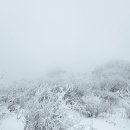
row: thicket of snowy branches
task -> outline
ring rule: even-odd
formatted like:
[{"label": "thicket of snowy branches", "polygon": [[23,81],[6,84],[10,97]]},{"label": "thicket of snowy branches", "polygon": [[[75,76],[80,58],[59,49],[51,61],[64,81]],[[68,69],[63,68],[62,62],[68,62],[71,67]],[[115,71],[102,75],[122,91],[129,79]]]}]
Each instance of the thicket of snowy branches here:
[{"label": "thicket of snowy branches", "polygon": [[[108,113],[112,111],[114,107],[121,107],[125,108],[128,118],[130,118],[130,101],[129,103],[130,97],[130,64],[126,62],[121,61],[111,62],[103,66],[97,68],[90,74],[84,75],[86,74],[77,75],[72,78],[71,76],[67,78],[63,77],[61,72],[59,79],[57,72],[45,80],[41,82],[26,82],[20,83],[8,89],[0,89],[0,104],[3,105],[5,104],[9,110],[18,113],[21,109],[24,110],[23,114],[25,118],[26,122],[25,126],[25,130],[63,130],[68,128],[74,124],[73,118],[69,118],[70,111],[74,111],[87,118],[93,117],[95,118],[105,113]],[[55,75],[56,74],[56,78]]]}]

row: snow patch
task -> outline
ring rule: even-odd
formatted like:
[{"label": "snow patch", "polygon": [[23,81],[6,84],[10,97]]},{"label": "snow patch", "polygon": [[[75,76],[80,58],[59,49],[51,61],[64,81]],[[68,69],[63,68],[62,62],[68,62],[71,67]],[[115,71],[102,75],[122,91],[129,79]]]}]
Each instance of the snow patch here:
[{"label": "snow patch", "polygon": [[4,119],[0,122],[0,130],[24,130],[24,120],[22,118],[19,120],[18,120],[16,115],[15,114],[11,114],[8,118]]}]

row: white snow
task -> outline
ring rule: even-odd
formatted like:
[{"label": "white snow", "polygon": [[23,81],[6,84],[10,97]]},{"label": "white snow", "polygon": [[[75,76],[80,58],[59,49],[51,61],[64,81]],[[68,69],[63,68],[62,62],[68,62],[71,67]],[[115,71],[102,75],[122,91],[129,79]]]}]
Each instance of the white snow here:
[{"label": "white snow", "polygon": [[116,121],[114,122],[109,121],[102,119],[83,119],[80,123],[76,125],[69,129],[67,130],[130,130],[130,121],[129,121],[125,119],[119,119],[117,123]]},{"label": "white snow", "polygon": [[[130,130],[130,120],[124,117],[124,118],[120,116],[115,114],[115,115],[108,116],[104,117],[96,118],[85,118],[81,116],[73,111],[74,112],[70,112],[70,117],[72,122],[71,123],[75,120],[72,120],[73,118],[77,120],[75,125],[70,127],[70,128],[66,129],[69,130]],[[0,130],[24,130],[24,119],[22,118],[18,120],[16,115],[15,113],[11,113],[10,115],[1,120],[0,121]]]},{"label": "white snow", "polygon": [[24,124],[23,119],[18,120],[15,114],[11,114],[9,117],[4,119],[0,121],[0,130],[24,130]]},{"label": "white snow", "polygon": [[121,118],[119,115],[118,117],[114,115],[111,116],[106,118],[87,118],[81,117],[81,121],[79,123],[68,129],[66,130],[130,130],[130,120],[126,118]]}]

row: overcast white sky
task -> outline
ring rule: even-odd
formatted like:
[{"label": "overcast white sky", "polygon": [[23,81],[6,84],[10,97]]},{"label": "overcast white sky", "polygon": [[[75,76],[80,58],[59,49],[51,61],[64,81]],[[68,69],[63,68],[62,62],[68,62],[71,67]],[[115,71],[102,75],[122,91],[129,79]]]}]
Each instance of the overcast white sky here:
[{"label": "overcast white sky", "polygon": [[130,60],[130,0],[1,0],[0,3],[0,72],[5,72],[9,75],[14,78],[18,77],[35,76],[41,74],[46,71],[52,69],[56,67],[61,67],[70,70],[76,71],[89,69],[95,66],[103,63],[113,59],[123,59]]}]

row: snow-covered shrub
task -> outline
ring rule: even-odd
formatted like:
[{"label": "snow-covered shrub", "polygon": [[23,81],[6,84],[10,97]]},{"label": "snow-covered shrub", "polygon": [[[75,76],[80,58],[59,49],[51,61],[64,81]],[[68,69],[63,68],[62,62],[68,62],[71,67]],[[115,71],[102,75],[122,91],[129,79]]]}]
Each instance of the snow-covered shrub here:
[{"label": "snow-covered shrub", "polygon": [[82,112],[84,109],[84,103],[82,99],[83,95],[83,92],[77,87],[73,85],[75,84],[71,84],[70,86],[66,88],[64,98],[65,101],[67,106],[71,109],[80,113],[82,113]]},{"label": "snow-covered shrub", "polygon": [[88,116],[89,117],[93,117],[91,116],[97,117],[99,113],[99,109],[100,103],[101,102],[99,98],[93,96],[89,97],[85,96],[87,97],[84,97],[83,99],[85,103],[85,109],[88,113],[87,117]]},{"label": "snow-covered shrub", "polygon": [[8,97],[4,95],[1,95],[0,98],[0,104],[5,103],[8,101]]},{"label": "snow-covered shrub", "polygon": [[104,101],[109,103],[111,105],[109,106],[113,106],[117,104],[118,104],[119,99],[118,96],[110,92],[103,92],[101,93],[100,93],[99,97]]},{"label": "snow-covered shrub", "polygon": [[123,104],[126,111],[126,117],[130,119],[130,98],[128,98],[126,102],[124,103],[126,104]]},{"label": "snow-covered shrub", "polygon": [[127,110],[127,114],[126,112],[128,118],[130,119],[130,110]]},{"label": "snow-covered shrub", "polygon": [[103,66],[99,67],[94,70],[92,74],[93,74],[94,80],[96,80],[95,86],[96,86],[102,90],[108,91],[112,92],[123,91],[127,89],[130,83],[130,64],[124,61],[113,61],[115,62],[110,62],[107,64]]},{"label": "snow-covered shrub", "polygon": [[91,95],[92,96],[89,96],[83,97],[83,101],[85,102],[84,109],[85,110],[81,113],[85,115],[83,116],[90,117],[96,117],[103,113],[105,113],[109,111],[111,106],[110,105],[108,102],[102,100],[101,98]]},{"label": "snow-covered shrub", "polygon": [[8,90],[3,88],[0,88],[0,104],[4,104],[8,102],[9,98],[8,97]]},{"label": "snow-covered shrub", "polygon": [[72,86],[71,86],[68,88],[67,89],[65,92],[64,99],[68,101],[68,103],[72,104],[70,103],[74,102],[79,101],[83,95],[84,94],[80,91],[81,90],[76,87]]},{"label": "snow-covered shrub", "polygon": [[126,108],[126,115],[130,120],[130,107],[128,108]]},{"label": "snow-covered shrub", "polygon": [[45,87],[44,89],[43,87],[38,89],[34,97],[28,102],[25,111],[25,117],[26,121],[25,130],[29,130],[27,129],[34,130],[43,130],[41,129],[50,130],[61,130],[65,129],[66,126],[67,128],[66,118],[67,110],[65,102],[63,99],[65,93],[59,88],[55,88],[55,91],[50,88]]},{"label": "snow-covered shrub", "polygon": [[29,83],[29,87],[23,86],[20,85],[22,84],[11,84],[10,88],[1,89],[0,92],[0,104],[3,104],[4,103],[9,111],[14,111],[16,112],[19,108],[23,107],[21,108],[24,108],[24,106],[28,100],[30,100],[31,97],[34,96],[34,93],[36,89],[30,84]]}]

